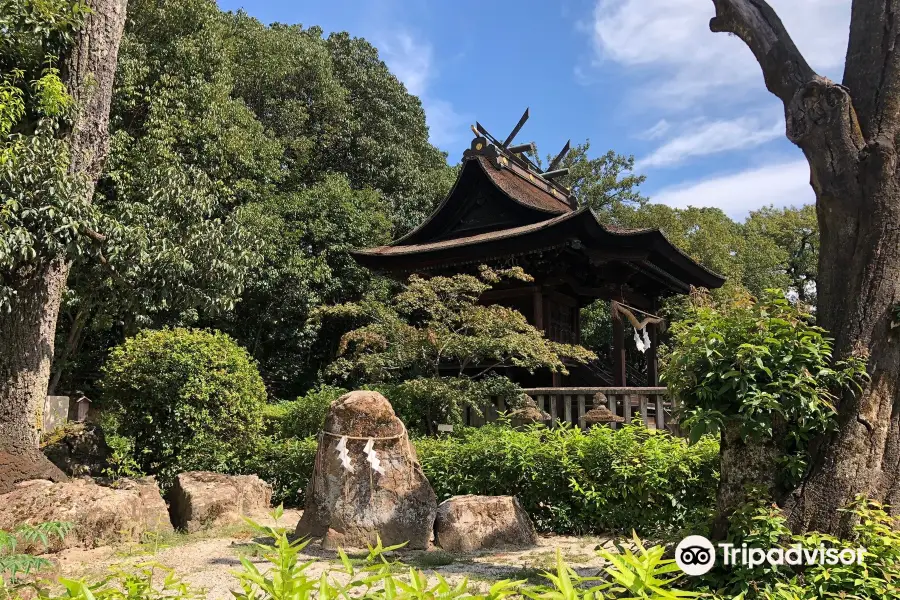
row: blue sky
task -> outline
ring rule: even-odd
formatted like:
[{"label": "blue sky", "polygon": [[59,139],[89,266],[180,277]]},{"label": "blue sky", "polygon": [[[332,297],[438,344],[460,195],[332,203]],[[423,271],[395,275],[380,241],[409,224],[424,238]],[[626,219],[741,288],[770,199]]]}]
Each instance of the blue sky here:
[{"label": "blue sky", "polygon": [[[594,156],[610,149],[637,157],[636,170],[648,176],[643,188],[652,201],[677,206],[717,206],[738,220],[762,205],[800,205],[813,202],[808,169],[801,152],[785,139],[782,105],[765,90],[761,74],[748,49],[736,37],[708,32],[708,19],[715,14],[711,0],[563,0],[559,2],[499,2],[412,0],[219,0],[220,7],[227,10],[242,8],[265,23],[278,22],[320,26],[326,31],[345,31],[372,41],[397,77],[423,101],[433,143],[449,153],[450,163],[456,163],[471,139],[470,126],[476,119],[501,139],[510,131],[527,105],[532,116],[516,141],[536,141],[543,155],[557,152],[569,137],[575,144],[590,138]],[[850,0],[770,0],[809,62],[822,74],[840,80],[848,30]]]}]

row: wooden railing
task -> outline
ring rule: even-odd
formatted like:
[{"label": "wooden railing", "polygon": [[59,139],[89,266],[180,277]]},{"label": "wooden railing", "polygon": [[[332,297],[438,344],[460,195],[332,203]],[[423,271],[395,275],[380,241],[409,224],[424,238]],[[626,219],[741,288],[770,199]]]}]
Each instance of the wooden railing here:
[{"label": "wooden railing", "polygon": [[[624,418],[625,422],[631,422],[635,416],[639,416],[648,428],[665,429],[678,434],[677,426],[672,417],[672,404],[667,397],[665,387],[613,387],[561,388],[528,388],[523,391],[533,398],[540,409],[550,415],[550,422],[552,426],[560,422],[568,423],[585,428],[584,416],[594,405],[594,398],[597,393],[603,393],[607,399],[607,408],[615,415]],[[467,411],[466,420],[467,424],[476,426],[495,420],[505,409],[502,400],[486,407],[483,416],[479,416],[473,411]]]}]

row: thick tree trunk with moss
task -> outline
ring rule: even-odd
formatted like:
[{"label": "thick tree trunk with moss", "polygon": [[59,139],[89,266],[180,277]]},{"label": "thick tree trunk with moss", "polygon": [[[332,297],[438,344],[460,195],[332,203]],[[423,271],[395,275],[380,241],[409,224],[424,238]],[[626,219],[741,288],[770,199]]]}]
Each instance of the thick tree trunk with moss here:
[{"label": "thick tree trunk with moss", "polygon": [[713,0],[717,16],[710,21],[711,31],[734,33],[747,44],[762,68],[767,89],[784,102],[788,138],[803,151],[810,165],[812,186],[816,194],[821,246],[818,277],[818,321],[834,336],[836,357],[854,354],[866,357],[871,380],[860,394],[843,396],[839,404],[839,427],[836,433],[816,445],[810,474],[784,505],[795,530],[816,530],[838,534],[848,533],[850,517],[838,511],[860,494],[893,504],[895,515],[900,512],[900,335],[890,330],[890,313],[900,299],[900,189],[896,143],[900,126],[900,0],[854,0],[843,84],[835,83],[815,73],[797,49],[775,11],[763,0]]},{"label": "thick tree trunk with moss", "polygon": [[735,420],[725,424],[722,429],[720,439],[720,475],[716,501],[716,513],[711,531],[713,540],[723,540],[727,536],[730,517],[734,511],[748,500],[748,492],[755,489],[767,494],[775,500],[783,498],[785,490],[779,488],[777,459],[784,455],[785,427],[783,422],[775,426],[774,435],[770,438],[758,441],[745,438],[742,434],[740,421]]},{"label": "thick tree trunk with moss", "polygon": [[[35,261],[28,269],[17,274],[13,283],[16,295],[9,313],[0,316],[0,477],[0,493],[6,492],[16,482],[32,478],[64,479],[64,475],[40,454],[38,443],[43,404],[47,390],[53,353],[56,322],[69,267],[61,257]],[[70,171],[84,176],[87,183],[85,194],[91,195],[108,151],[109,112],[119,45],[124,27],[127,0],[87,0],[90,11],[81,30],[76,35],[70,54],[61,58],[63,79],[77,106],[73,125],[68,135],[72,157]]]}]

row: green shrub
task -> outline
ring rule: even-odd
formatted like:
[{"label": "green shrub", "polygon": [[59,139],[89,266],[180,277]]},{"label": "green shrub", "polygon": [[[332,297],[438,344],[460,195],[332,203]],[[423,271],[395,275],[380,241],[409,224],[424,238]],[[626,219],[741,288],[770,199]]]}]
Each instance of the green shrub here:
[{"label": "green shrub", "polygon": [[342,388],[324,385],[294,400],[267,405],[263,411],[264,428],[267,434],[283,438],[315,436],[322,429],[330,404],[349,391]]},{"label": "green shrub", "polygon": [[804,548],[866,548],[863,564],[840,565],[775,566],[765,565],[752,569],[736,565],[728,569],[719,565],[709,573],[696,580],[697,587],[705,591],[713,591],[727,598],[763,599],[767,600],[868,599],[900,598],[900,519],[890,516],[883,505],[860,498],[844,510],[854,514],[858,521],[853,534],[844,540],[816,532],[793,535],[787,526],[785,517],[777,507],[765,504],[759,496],[734,513],[727,541],[737,546],[746,543],[748,547],[765,549],[785,548],[798,543]]},{"label": "green shrub", "polygon": [[[538,530],[565,533],[606,532],[611,531],[628,532],[634,529],[643,534],[669,532],[706,521],[713,506],[717,484],[718,444],[711,436],[690,447],[683,439],[637,425],[626,426],[616,430],[598,426],[586,432],[571,428],[549,429],[538,427],[518,431],[498,423],[479,428],[464,428],[451,436],[413,440],[424,471],[440,500],[460,494],[515,495],[533,518]],[[316,438],[287,438],[265,437],[242,466],[244,472],[255,473],[274,487],[274,501],[290,506],[303,505],[305,489],[312,474],[317,444]]]},{"label": "green shrub", "polygon": [[190,470],[209,470],[226,472],[234,468],[238,459],[256,440],[261,429],[261,414],[266,398],[265,388],[255,364],[245,350],[223,333],[178,328],[155,331],[143,331],[112,351],[103,369],[102,387],[104,400],[115,413],[118,434],[133,441],[134,459],[139,470],[158,476],[164,486],[179,472]]},{"label": "green shrub", "polygon": [[192,587],[176,576],[174,570],[152,562],[138,565],[132,570],[126,570],[118,566],[109,567],[107,576],[98,582],[89,583],[83,579],[75,580],[60,578],[58,582],[66,591],[61,594],[49,594],[43,591],[37,596],[41,600],[200,600],[207,597],[201,590]]},{"label": "green shrub", "polygon": [[505,376],[491,374],[477,380],[466,377],[417,377],[395,384],[387,383],[364,387],[377,390],[389,398],[396,413],[411,431],[425,433],[435,429],[434,425],[439,423],[462,426],[466,407],[478,411],[494,398],[502,399],[506,406],[512,409],[520,406],[525,397],[520,386]]},{"label": "green shrub", "polygon": [[308,482],[312,476],[317,445],[317,437],[299,438],[280,438],[269,436],[259,439],[253,451],[249,453],[241,470],[246,473],[256,474],[273,487],[273,502],[290,506],[302,506],[305,500],[305,493]]},{"label": "green shrub", "polygon": [[586,432],[573,428],[548,429],[536,426],[522,431],[499,425],[489,425],[481,428],[466,428],[450,437],[415,440],[415,445],[425,473],[441,500],[458,494],[515,495],[534,520],[538,530],[568,533],[620,531],[627,532],[633,529],[644,535],[676,531],[687,525],[705,520],[713,508],[717,482],[718,444],[713,438],[705,438],[691,447],[685,440],[637,425],[629,425],[616,430],[597,426]]},{"label": "green shrub", "polygon": [[793,489],[807,469],[809,441],[836,427],[835,391],[859,389],[859,379],[866,377],[865,361],[855,355],[836,360],[832,355],[832,341],[823,329],[812,324],[814,320],[800,305],[791,304],[780,290],[768,290],[760,299],[739,298],[724,306],[715,306],[709,298],[700,294],[693,295],[682,317],[671,326],[672,348],[662,375],[670,392],[683,406],[682,428],[689,430],[692,439],[730,427],[736,429],[744,440],[773,440],[780,452],[777,481],[781,492]]}]

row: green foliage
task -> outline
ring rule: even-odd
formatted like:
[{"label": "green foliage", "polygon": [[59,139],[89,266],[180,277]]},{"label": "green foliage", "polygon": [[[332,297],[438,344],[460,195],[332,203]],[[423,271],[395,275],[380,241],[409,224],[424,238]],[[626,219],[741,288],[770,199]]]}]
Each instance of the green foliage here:
[{"label": "green foliage", "polygon": [[718,444],[710,437],[691,447],[682,439],[637,425],[618,428],[595,427],[585,433],[578,429],[533,427],[521,431],[498,425],[490,425],[480,428],[466,428],[448,437],[417,439],[415,445],[424,471],[440,499],[462,494],[516,495],[541,532],[575,533],[637,530],[644,535],[677,531],[686,525],[704,520],[713,506],[717,482]]},{"label": "green foliage", "polygon": [[600,548],[597,553],[609,563],[603,568],[604,576],[592,577],[583,577],[566,564],[557,549],[556,573],[545,572],[543,575],[551,585],[542,585],[531,589],[525,588],[520,591],[523,595],[534,600],[611,600],[619,598],[633,600],[672,600],[699,596],[699,593],[680,590],[673,588],[682,575],[669,576],[680,570],[673,559],[663,559],[666,549],[662,545],[647,549],[637,535],[633,533],[633,542],[639,554],[633,553],[629,547],[620,547],[616,554]]},{"label": "green foliage", "polygon": [[103,370],[102,386],[106,403],[115,413],[118,424],[117,433],[132,440],[135,460],[142,471],[158,475],[165,485],[179,472],[189,470],[227,471],[261,431],[261,411],[266,398],[264,386],[255,365],[244,350],[223,333],[180,329],[144,331],[113,350]]},{"label": "green foliage", "polygon": [[270,436],[263,436],[257,440],[251,451],[247,452],[240,470],[245,473],[257,475],[273,487],[273,502],[282,503],[291,506],[303,506],[305,501],[305,493],[313,472],[318,440],[314,437],[300,438],[281,438]]},{"label": "green foliage", "polygon": [[242,218],[245,225],[262,245],[262,263],[250,272],[241,301],[229,317],[227,326],[240,339],[253,341],[248,346],[261,364],[268,387],[273,394],[284,396],[308,387],[330,353],[329,338],[308,322],[311,312],[320,305],[366,296],[375,298],[383,284],[368,271],[357,265],[348,252],[352,249],[389,241],[391,227],[382,197],[372,189],[354,190],[344,175],[326,175],[323,181],[295,193],[276,195],[249,206]]},{"label": "green foliage", "polygon": [[432,430],[435,423],[458,424],[463,422],[465,407],[471,407],[480,414],[486,400],[490,398],[500,399],[510,409],[520,406],[525,397],[519,385],[506,377],[494,374],[488,374],[478,379],[466,377],[418,377],[406,380],[396,384],[386,384],[367,386],[378,390],[390,399],[396,413],[407,426],[424,431]]},{"label": "green foliage", "polygon": [[420,222],[451,185],[455,171],[447,165],[445,155],[429,143],[422,104],[391,74],[369,42],[339,32],[324,38],[321,28],[275,24],[267,27],[243,12],[225,13],[209,0],[131,0],[112,101],[110,154],[93,201],[104,217],[92,228],[107,237],[100,247],[104,258],[86,256],[74,263],[59,324],[53,388],[86,389],[110,348],[141,328],[171,326],[213,327],[228,332],[257,358],[268,388],[279,397],[293,397],[315,385],[321,362],[337,340],[306,326],[310,310],[319,304],[354,301],[384,286],[350,259],[348,248],[380,243]]},{"label": "green foliage", "polygon": [[889,515],[885,506],[860,497],[843,511],[855,520],[854,533],[844,540],[816,532],[792,535],[781,510],[758,497],[737,510],[730,523],[727,541],[738,546],[742,544],[767,551],[774,548],[786,548],[798,544],[803,548],[813,550],[820,548],[865,548],[863,564],[837,565],[763,566],[752,569],[738,566],[725,569],[720,566],[697,580],[697,589],[715,592],[722,597],[733,598],[777,600],[856,599],[880,599],[898,597],[900,590],[900,536],[898,519]]},{"label": "green foliage", "polygon": [[131,571],[118,567],[113,567],[104,579],[95,583],[88,583],[85,579],[76,580],[60,578],[59,582],[66,591],[61,594],[51,594],[42,590],[38,597],[41,600],[199,600],[207,595],[180,580],[171,569],[155,563],[143,563]]},{"label": "green foliage", "polygon": [[[559,182],[570,189],[577,198],[581,206],[587,206],[599,215],[605,215],[611,211],[644,206],[648,199],[640,194],[638,187],[646,180],[646,176],[633,174],[634,157],[621,155],[611,150],[596,158],[589,157],[590,139],[583,143],[575,145],[556,168],[569,168],[569,173],[559,178]],[[547,155],[547,165],[555,156]]]},{"label": "green foliage", "polygon": [[478,304],[479,297],[504,277],[529,281],[529,277],[517,269],[496,272],[482,266],[478,277],[471,275],[440,276],[425,279],[413,274],[404,288],[387,303],[370,300],[322,308],[313,315],[318,322],[347,323],[338,350],[339,357],[328,367],[328,374],[340,383],[351,386],[361,382],[375,385],[405,383],[400,393],[423,400],[419,408],[426,431],[433,431],[439,417],[459,424],[463,407],[470,406],[477,410],[487,397],[479,395],[498,386],[496,380],[482,383],[481,379],[506,367],[516,367],[533,371],[541,367],[557,373],[567,373],[563,359],[586,362],[595,356],[582,347],[550,341],[519,312],[504,306]]},{"label": "green foliage", "polygon": [[52,537],[62,540],[74,525],[68,522],[51,521],[35,524],[22,523],[10,532],[0,530],[0,597],[6,597],[11,595],[23,585],[19,582],[20,575],[26,575],[51,567],[52,563],[45,558],[17,551],[19,544],[24,543],[30,547],[36,547],[46,549],[50,546]]},{"label": "green foliage", "polygon": [[[818,270],[819,238],[818,223],[814,205],[807,205],[800,208],[781,208],[767,207],[751,212],[743,227],[751,243],[774,243],[778,250],[772,263],[768,267],[782,273],[787,279],[787,291],[796,295],[798,300],[805,304],[814,305],[816,298],[815,284]],[[765,287],[771,287],[771,282],[766,282]],[[755,289],[752,285],[747,285],[751,289]]]},{"label": "green foliage", "polygon": [[322,428],[329,407],[332,402],[349,391],[345,389],[331,386],[321,386],[292,401],[267,405],[263,412],[263,419],[266,433],[285,438],[293,437],[302,438],[317,435]]},{"label": "green foliage", "polygon": [[602,548],[597,552],[611,564],[603,568],[612,581],[609,585],[611,592],[618,596],[625,594],[630,598],[654,600],[673,600],[677,598],[697,597],[699,593],[672,589],[674,584],[683,576],[674,559],[663,559],[666,550],[662,545],[646,549],[638,536],[633,533],[633,541],[639,553],[635,555],[629,548],[625,547],[618,553],[614,554]]},{"label": "green foliage", "polygon": [[810,316],[784,298],[781,292],[772,289],[759,301],[747,298],[724,309],[718,309],[702,296],[695,296],[682,321],[675,322],[671,329],[673,348],[663,374],[672,395],[681,401],[684,412],[682,427],[689,429],[692,440],[706,433],[715,433],[728,422],[738,423],[743,438],[767,439],[775,437],[783,451],[784,462],[781,466],[787,487],[805,472],[807,447],[811,438],[834,427],[835,411],[833,404],[835,394],[858,384],[857,379],[865,376],[865,362],[856,356],[837,361],[832,358],[832,344],[825,331],[811,324]]},{"label": "green foliage", "polygon": [[68,48],[87,11],[85,3],[68,0],[1,0],[0,5],[0,158],[0,310],[9,310],[19,280],[35,266],[58,257],[72,258],[85,251],[82,234],[85,228],[93,226],[96,216],[90,207],[82,178],[69,170],[69,146],[59,131],[71,117],[72,100],[59,76],[57,57]]}]

